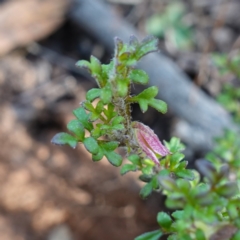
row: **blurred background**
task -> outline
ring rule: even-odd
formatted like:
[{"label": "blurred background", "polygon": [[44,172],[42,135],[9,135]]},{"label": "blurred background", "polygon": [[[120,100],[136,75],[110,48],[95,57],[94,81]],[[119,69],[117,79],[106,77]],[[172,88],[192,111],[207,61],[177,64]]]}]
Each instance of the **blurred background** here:
[{"label": "blurred background", "polygon": [[[164,200],[158,193],[145,200],[140,199],[139,194],[140,184],[135,173],[121,177],[118,170],[104,161],[93,163],[89,155],[80,144],[75,150],[65,147],[53,146],[50,142],[56,132],[66,131],[66,123],[73,118],[72,110],[78,107],[80,102],[84,100],[86,92],[96,85],[86,72],[75,67],[75,62],[80,59],[89,59],[90,55],[94,55],[106,64],[111,58],[113,49],[98,38],[100,29],[90,28],[84,23],[94,21],[90,18],[78,19],[73,15],[84,6],[98,14],[95,4],[111,10],[111,17],[122,20],[127,25],[132,26],[139,34],[146,35],[150,34],[159,37],[159,49],[179,67],[189,81],[213,100],[219,95],[224,84],[236,81],[236,76],[230,72],[222,76],[213,61],[221,64],[221,56],[238,56],[240,44],[240,1],[236,0],[122,0],[71,0],[0,0],[0,240],[76,240],[123,239],[130,240],[140,234],[157,228],[156,213],[162,209]],[[190,162],[206,153],[201,148],[191,147],[191,135],[188,131],[188,122],[180,118],[172,109],[164,116],[151,109],[143,115],[137,106],[133,106],[133,119],[137,119],[152,127],[161,139],[169,140],[171,136],[176,135],[183,138],[187,147],[185,154]],[[104,24],[103,19],[99,18],[98,25]],[[112,35],[104,36],[112,41]],[[179,125],[184,127],[179,130]]]}]

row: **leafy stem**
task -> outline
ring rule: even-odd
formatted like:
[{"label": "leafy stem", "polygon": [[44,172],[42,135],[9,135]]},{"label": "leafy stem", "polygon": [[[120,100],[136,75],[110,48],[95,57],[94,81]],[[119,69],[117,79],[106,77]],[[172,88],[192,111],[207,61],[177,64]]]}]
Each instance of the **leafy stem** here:
[{"label": "leafy stem", "polygon": [[[166,196],[166,206],[171,209],[178,209],[170,215],[164,212],[158,213],[157,218],[159,229],[139,236],[135,240],[157,240],[165,234],[169,235],[168,240],[205,240],[224,226],[230,225],[240,229],[240,216],[239,191],[240,175],[239,171],[240,141],[236,133],[226,132],[225,139],[219,141],[219,146],[213,153],[208,156],[209,161],[202,160],[197,163],[199,171],[203,176],[203,180],[200,180],[200,174],[194,170],[187,169],[188,164],[183,153],[184,146],[178,138],[174,137],[168,142],[162,143],[152,129],[142,123],[131,120],[131,103],[137,103],[144,114],[150,106],[162,113],[167,113],[167,103],[155,98],[158,94],[158,87],[150,86],[135,96],[131,95],[131,84],[138,84],[147,85],[149,78],[147,73],[135,67],[137,63],[144,55],[157,50],[158,40],[150,35],[140,42],[132,35],[128,44],[115,37],[115,52],[114,57],[109,64],[101,64],[97,58],[91,56],[89,61],[82,60],[77,62],[77,66],[86,69],[96,81],[99,88],[93,88],[87,92],[86,99],[79,108],[72,110],[75,118],[68,123],[67,128],[71,133],[62,132],[55,135],[52,140],[53,144],[62,145],[66,144],[75,149],[79,142],[84,145],[86,149],[91,155],[93,161],[99,161],[105,157],[114,166],[118,167],[122,165],[123,157],[116,151],[120,146],[126,150],[125,162],[120,171],[122,175],[132,171],[140,171],[139,179],[146,183],[139,193],[144,199],[154,191],[162,191]],[[240,230],[232,238],[234,240],[240,239]]]}]

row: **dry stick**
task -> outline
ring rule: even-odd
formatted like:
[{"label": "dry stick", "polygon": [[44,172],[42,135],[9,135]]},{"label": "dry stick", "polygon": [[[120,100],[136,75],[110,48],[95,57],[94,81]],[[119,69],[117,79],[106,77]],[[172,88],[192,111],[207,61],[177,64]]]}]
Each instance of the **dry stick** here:
[{"label": "dry stick", "polygon": [[[171,111],[181,118],[185,120],[197,130],[204,133],[205,138],[200,139],[200,141],[192,141],[191,136],[187,140],[190,142],[198,142],[194,146],[198,149],[210,149],[212,138],[221,134],[224,128],[237,129],[228,113],[217,103],[195,86],[173,61],[160,53],[156,54],[151,54],[143,59],[139,64],[139,67],[146,71],[150,77],[149,85],[154,85],[159,87],[159,92],[158,97],[168,103],[170,111]],[[141,39],[143,38],[136,29],[131,26],[119,16],[117,14],[111,7],[102,1],[98,0],[75,0],[75,3],[72,8],[70,14],[71,19],[82,28],[83,28],[91,34],[108,48],[113,51],[114,47],[113,37],[117,36],[126,41],[128,41],[130,35],[134,35]]]}]

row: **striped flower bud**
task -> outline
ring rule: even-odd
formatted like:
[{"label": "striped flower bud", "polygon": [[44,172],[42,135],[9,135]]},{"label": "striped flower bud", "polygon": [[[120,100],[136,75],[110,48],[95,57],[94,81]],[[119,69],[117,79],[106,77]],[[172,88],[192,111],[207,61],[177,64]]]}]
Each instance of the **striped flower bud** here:
[{"label": "striped flower bud", "polygon": [[167,155],[170,154],[169,150],[163,145],[155,133],[147,126],[139,122],[134,122],[133,121],[132,126],[134,130],[136,140],[141,148],[148,158],[150,158],[155,164],[159,165],[159,158]]}]

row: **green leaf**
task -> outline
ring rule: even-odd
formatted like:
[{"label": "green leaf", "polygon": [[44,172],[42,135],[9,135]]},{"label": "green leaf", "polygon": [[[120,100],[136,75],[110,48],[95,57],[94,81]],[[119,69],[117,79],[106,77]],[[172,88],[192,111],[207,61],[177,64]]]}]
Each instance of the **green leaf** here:
[{"label": "green leaf", "polygon": [[138,102],[142,111],[142,112],[146,112],[148,108],[148,105],[163,113],[166,113],[167,109],[167,107],[166,103],[160,100],[154,99],[158,92],[158,88],[154,86],[153,86],[146,89],[136,96],[133,97],[128,100],[131,102]]},{"label": "green leaf", "polygon": [[[124,51],[122,51],[122,52],[118,57],[118,62],[117,66],[116,70],[117,68],[118,73],[123,73],[126,69],[126,67],[128,67],[136,65],[137,61],[136,57],[134,56],[133,47],[132,49],[128,47],[125,47]],[[129,49],[126,49],[127,48]]]},{"label": "green leaf", "polygon": [[135,54],[136,59],[138,60],[144,56],[145,55],[151,52],[157,51],[158,49],[158,39],[152,36],[147,36],[147,37],[143,39],[143,40],[139,45]]},{"label": "green leaf", "polygon": [[173,169],[177,168],[179,165],[178,163],[185,157],[184,154],[183,154],[179,152],[175,152],[177,153],[172,153],[174,154],[170,155],[170,168]]},{"label": "green leaf", "polygon": [[97,111],[95,112],[99,114],[103,112],[104,106],[103,102],[101,101],[99,101],[96,106],[96,108],[95,110]]},{"label": "green leaf", "polygon": [[146,167],[142,168],[142,173],[146,175],[152,174],[153,170],[153,166],[144,166]]},{"label": "green leaf", "polygon": [[93,125],[90,121],[89,123],[89,114],[87,114],[85,110],[83,110],[85,109],[81,107],[79,108],[74,110],[73,113],[82,124],[86,130],[87,129],[89,131],[90,131],[93,129]]},{"label": "green leaf", "polygon": [[207,196],[200,196],[197,198],[196,199],[198,204],[203,207],[210,206],[213,204],[215,204],[215,199],[213,195],[214,194],[209,193],[207,194],[205,195]]},{"label": "green leaf", "polygon": [[114,118],[117,114],[118,113],[114,111],[114,105],[111,103],[108,104],[108,109],[104,109],[103,111],[109,122],[110,120],[111,122],[112,118]]},{"label": "green leaf", "polygon": [[168,169],[163,169],[159,171],[158,176],[161,177],[170,177],[171,173],[172,172]]},{"label": "green leaf", "polygon": [[113,151],[118,147],[119,143],[120,142],[114,141],[110,141],[112,142],[106,142],[102,144],[101,145],[101,146],[105,151],[110,152],[108,151]]},{"label": "green leaf", "polygon": [[178,236],[175,234],[171,234],[173,235],[168,236],[167,240],[179,240]]},{"label": "green leaf", "polygon": [[111,87],[109,83],[108,82],[105,86],[105,87],[102,88],[101,91],[100,97],[104,104],[107,104],[111,102],[112,96],[112,92]]},{"label": "green leaf", "polygon": [[[186,161],[181,161],[178,166],[179,171],[181,169],[186,169],[188,162]],[[192,171],[192,170],[191,169],[191,171]]]},{"label": "green leaf", "polygon": [[91,132],[91,136],[96,139],[105,134],[103,132],[99,127],[96,126]]},{"label": "green leaf", "polygon": [[151,175],[143,174],[139,176],[139,179],[142,181],[147,183],[151,181],[152,177]]},{"label": "green leaf", "polygon": [[124,164],[126,165],[122,165],[124,166],[122,167],[120,172],[121,174],[122,175],[123,175],[130,171],[136,171],[137,169],[137,167],[135,165],[131,164]]},{"label": "green leaf", "polygon": [[155,190],[159,189],[159,184],[157,176],[156,175],[152,177],[154,178],[151,179],[151,184],[153,189]]},{"label": "green leaf", "polygon": [[161,176],[160,178],[159,176],[159,181],[162,187],[167,190],[171,192],[174,192],[176,189],[176,185],[175,181],[171,178],[166,176]]},{"label": "green leaf", "polygon": [[102,131],[103,135],[106,134],[112,134],[112,132],[118,130],[122,130],[124,129],[124,125],[122,124],[117,124],[112,126],[107,124],[103,124],[100,128]]},{"label": "green leaf", "polygon": [[136,96],[137,98],[141,98],[144,99],[149,100],[153,98],[157,95],[158,91],[158,88],[155,86],[151,86],[153,87],[150,87],[146,89]]},{"label": "green leaf", "polygon": [[105,154],[108,160],[112,165],[117,167],[121,166],[122,162],[123,159],[122,159],[121,155],[117,154],[118,153],[111,151],[113,152],[106,152]]},{"label": "green leaf", "polygon": [[136,165],[140,165],[141,161],[140,163],[140,158],[137,154],[133,154],[129,156],[128,155],[128,160],[134,164]]},{"label": "green leaf", "polygon": [[117,90],[120,97],[125,97],[127,95],[128,91],[129,82],[126,78],[125,80],[118,80],[117,83]]},{"label": "green leaf", "polygon": [[[87,101],[85,101],[83,105],[85,109],[89,111],[90,112],[89,115],[89,121],[92,122],[97,121],[95,120],[99,119],[100,115],[101,115],[101,111],[102,111],[104,106],[103,106],[101,101],[98,101],[101,103],[99,108],[98,104],[97,103],[96,109],[91,102]],[[101,110],[100,108],[101,107]]]},{"label": "green leaf", "polygon": [[123,42],[120,38],[116,37],[115,36],[115,40],[114,38],[116,52],[119,54],[123,48],[124,47],[124,43]]},{"label": "green leaf", "polygon": [[191,190],[191,185],[189,181],[185,179],[177,179],[176,184],[177,182],[177,185],[182,192],[187,193]]},{"label": "green leaf", "polygon": [[156,230],[154,231],[145,233],[141,235],[134,239],[135,240],[159,240],[159,238],[163,235],[161,231],[160,230]]},{"label": "green leaf", "polygon": [[132,48],[133,46],[135,50],[139,45],[139,42],[136,36],[132,35],[130,37],[129,44]]},{"label": "green leaf", "polygon": [[198,228],[196,231],[195,236],[196,234],[196,240],[206,240],[205,234],[204,234],[203,230],[202,230]]},{"label": "green leaf", "polygon": [[170,151],[172,153],[179,152],[185,149],[185,146],[181,143],[179,138],[175,137],[172,137],[170,141],[171,142],[168,142],[164,141],[165,144]]},{"label": "green leaf", "polygon": [[159,212],[157,216],[157,221],[160,227],[167,229],[169,229],[170,228],[172,224],[172,220],[170,216],[167,213],[163,212]]},{"label": "green leaf", "polygon": [[118,117],[113,118],[111,122],[112,126],[122,123],[125,119],[125,118],[121,116],[116,116]]},{"label": "green leaf", "polygon": [[219,194],[224,197],[229,198],[230,198],[238,194],[239,192],[238,186],[236,182],[228,182],[224,184],[219,186],[217,189],[218,194]]},{"label": "green leaf", "polygon": [[120,62],[124,62],[128,60],[131,54],[130,52],[126,52],[122,53],[119,57]]},{"label": "green leaf", "polygon": [[175,172],[175,174],[179,177],[184,178],[189,180],[193,180],[195,177],[194,172],[193,174],[192,170],[188,169],[177,169]]},{"label": "green leaf", "polygon": [[145,71],[138,69],[133,69],[130,74],[130,78],[134,83],[141,84],[147,84],[149,80],[149,77]]},{"label": "green leaf", "polygon": [[93,104],[89,101],[85,101],[83,104],[85,109],[91,112],[95,110]]},{"label": "green leaf", "polygon": [[238,213],[238,204],[234,203],[235,202],[230,202],[227,207],[227,211],[229,215],[229,216],[231,219],[235,219],[237,218],[239,214]]},{"label": "green leaf", "polygon": [[179,152],[177,152],[171,155],[171,162],[175,164],[179,162],[184,159],[185,156],[183,156],[185,155]]},{"label": "green leaf", "polygon": [[112,128],[114,130],[123,130],[124,129],[124,125],[122,124],[115,124],[117,125],[113,125]]},{"label": "green leaf", "polygon": [[152,185],[151,183],[147,183],[141,190],[140,192],[140,196],[143,198],[145,198],[150,195],[153,190]]},{"label": "green leaf", "polygon": [[172,199],[168,198],[167,199],[165,203],[166,207],[168,207],[170,209],[175,209],[182,208],[186,205],[185,204],[183,197],[178,196],[180,197],[176,199]]},{"label": "green leaf", "polygon": [[156,109],[158,111],[164,114],[167,112],[167,105],[164,101],[157,99],[151,99],[148,104],[152,107]]},{"label": "green leaf", "polygon": [[139,100],[138,102],[141,110],[144,114],[148,109],[148,102],[145,100]]},{"label": "green leaf", "polygon": [[91,65],[88,61],[84,60],[81,60],[77,62],[76,65],[78,67],[87,69],[90,73],[91,71]]},{"label": "green leaf", "polygon": [[90,90],[89,90],[86,95],[86,99],[91,102],[95,100],[96,98],[100,97],[101,91],[102,90],[98,88],[94,88]]},{"label": "green leaf", "polygon": [[171,215],[177,220],[182,219],[184,216],[184,211],[182,210],[178,210],[174,211]]},{"label": "green leaf", "polygon": [[[113,165],[118,167],[119,166],[122,164],[122,160],[123,160],[121,156],[115,152],[113,151],[118,147],[119,143],[115,141],[107,142],[99,141],[99,143],[96,148],[98,151],[97,150],[95,154],[94,152],[92,157],[94,161],[98,161],[101,160],[104,155],[106,156],[109,162]],[[96,141],[95,138],[94,140]],[[91,145],[92,147],[92,144]]]},{"label": "green leaf", "polygon": [[80,121],[76,119],[71,121],[70,121],[67,126],[68,130],[75,134],[77,136],[77,140],[82,141],[83,141],[85,133],[85,130],[83,126]]},{"label": "green leaf", "polygon": [[194,197],[198,199],[202,198],[206,198],[209,193],[210,189],[210,185],[205,183],[201,183],[197,185],[193,188],[193,190],[192,195],[193,193]]},{"label": "green leaf", "polygon": [[196,160],[196,165],[198,169],[200,172],[201,173],[212,183],[214,183],[216,179],[216,175],[217,171],[214,166],[213,164],[208,161],[204,159],[202,159],[197,161]]},{"label": "green leaf", "polygon": [[84,144],[84,145],[89,152],[95,155],[98,154],[99,150],[99,146],[96,140],[92,137],[87,137],[89,138],[85,138],[83,142]]},{"label": "green leaf", "polygon": [[57,134],[56,134],[51,141],[53,144],[60,145],[64,145],[66,144],[73,148],[75,148],[77,145],[78,141],[71,135],[67,133],[62,132]]},{"label": "green leaf", "polygon": [[106,79],[108,79],[108,77],[114,67],[114,64],[112,59],[109,63],[110,64],[102,64],[102,76]]},{"label": "green leaf", "polygon": [[96,57],[92,56],[90,58],[91,65],[91,69],[93,74],[101,74],[101,72],[102,70],[100,61],[96,58]]},{"label": "green leaf", "polygon": [[92,158],[92,160],[95,161],[99,161],[103,158],[104,154],[101,148],[100,148],[98,153],[94,155],[93,153]]},{"label": "green leaf", "polygon": [[100,87],[102,87],[104,86],[106,81],[105,76],[106,75],[105,72],[102,71],[102,67],[100,61],[96,58],[93,56],[91,56],[90,61],[91,61],[90,63],[84,60],[81,60],[76,63],[76,66],[79,67],[85,68],[89,71],[92,76],[96,81]]},{"label": "green leaf", "polygon": [[94,107],[91,102],[87,101],[84,102],[84,106],[89,112],[90,110],[89,117],[90,115],[89,120],[90,121],[95,121],[100,118],[100,116],[104,109],[104,105],[102,101],[100,100],[97,104],[95,108]]}]

